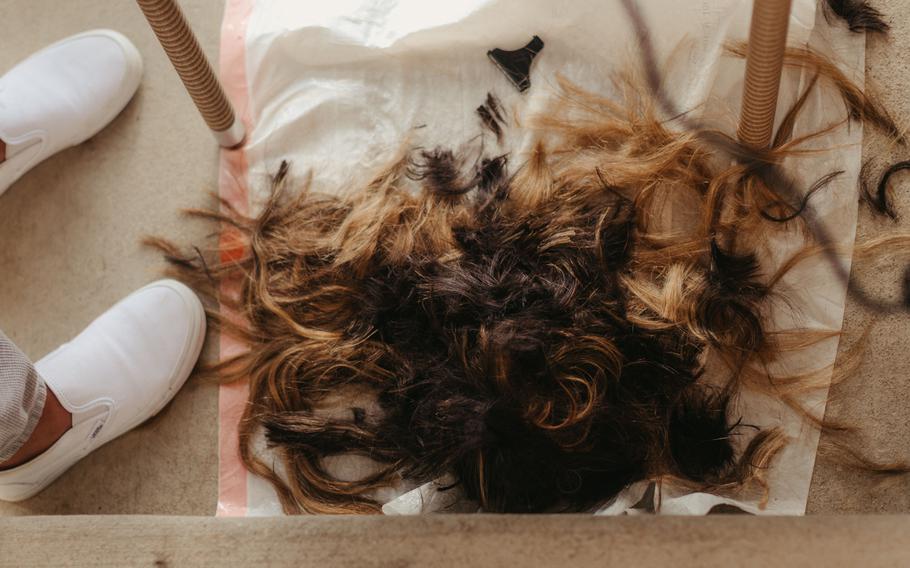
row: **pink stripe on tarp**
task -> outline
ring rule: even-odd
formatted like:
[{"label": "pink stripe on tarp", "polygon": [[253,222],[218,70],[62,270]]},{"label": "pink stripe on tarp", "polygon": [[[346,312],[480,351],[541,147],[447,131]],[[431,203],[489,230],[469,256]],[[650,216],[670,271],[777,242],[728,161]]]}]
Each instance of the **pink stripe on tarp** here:
[{"label": "pink stripe on tarp", "polygon": [[[247,512],[247,471],[239,458],[238,427],[248,395],[248,386],[244,381],[239,381],[232,384],[221,386],[219,392],[219,475],[217,516],[245,516]],[[222,24],[219,67],[221,80],[226,92],[248,133],[252,131],[246,70],[245,45],[246,28],[254,0],[227,0]],[[249,196],[247,186],[248,165],[244,147],[232,150],[222,149],[220,157],[219,195],[241,213],[246,215],[249,210]],[[220,358],[225,359],[246,349],[243,343],[234,338],[220,334]],[[219,241],[224,256],[234,254],[239,242],[230,231],[223,229]],[[221,296],[231,295],[237,287],[226,282],[220,289]],[[237,316],[222,308],[226,316],[233,319]]]}]

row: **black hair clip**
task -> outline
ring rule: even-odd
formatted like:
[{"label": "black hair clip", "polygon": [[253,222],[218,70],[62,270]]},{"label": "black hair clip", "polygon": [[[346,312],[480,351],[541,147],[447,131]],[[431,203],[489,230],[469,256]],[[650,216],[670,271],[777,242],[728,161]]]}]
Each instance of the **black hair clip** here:
[{"label": "black hair clip", "polygon": [[526,91],[530,86],[530,69],[533,59],[544,48],[544,43],[541,38],[535,35],[528,44],[518,50],[508,51],[496,48],[486,52],[491,60],[501,69],[520,92]]}]

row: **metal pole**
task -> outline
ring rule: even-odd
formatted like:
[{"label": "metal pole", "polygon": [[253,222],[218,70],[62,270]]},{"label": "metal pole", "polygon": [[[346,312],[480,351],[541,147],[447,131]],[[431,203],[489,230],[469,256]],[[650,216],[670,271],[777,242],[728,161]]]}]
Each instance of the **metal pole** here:
[{"label": "metal pole", "polygon": [[753,147],[766,148],[771,143],[781,75],[784,59],[791,4],[791,0],[754,0],[746,59],[746,66],[741,115],[737,134],[740,141]]},{"label": "metal pole", "polygon": [[136,0],[202,116],[221,146],[228,148],[237,146],[243,141],[245,134],[244,126],[235,113],[176,0]]}]

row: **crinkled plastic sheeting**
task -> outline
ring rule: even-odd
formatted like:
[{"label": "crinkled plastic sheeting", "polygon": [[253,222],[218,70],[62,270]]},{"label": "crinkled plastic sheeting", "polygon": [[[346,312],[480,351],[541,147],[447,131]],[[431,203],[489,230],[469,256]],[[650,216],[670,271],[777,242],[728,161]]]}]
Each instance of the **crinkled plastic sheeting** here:
[{"label": "crinkled plastic sheeting", "polygon": [[[403,139],[424,147],[455,146],[481,133],[475,110],[492,92],[514,116],[528,116],[554,93],[557,73],[588,89],[609,94],[611,71],[639,63],[631,24],[618,0],[334,0],[330,2],[300,2],[296,0],[228,0],[222,34],[221,71],[227,88],[249,130],[246,147],[222,153],[221,194],[241,210],[255,213],[269,191],[269,176],[286,159],[298,177],[313,172],[313,190],[330,192],[355,187],[400,149]],[[742,89],[744,62],[721,54],[725,41],[747,39],[751,0],[647,0],[638,2],[661,61],[671,62],[665,82],[677,105],[734,133]],[[704,514],[718,504],[729,504],[753,513],[804,514],[819,434],[778,401],[745,392],[739,407],[745,422],[765,427],[782,426],[792,439],[770,472],[770,499],[763,509],[755,495],[690,493],[664,484],[660,493],[660,513]],[[816,214],[834,233],[836,242],[851,244],[855,234],[861,125],[840,127],[823,140],[828,151],[804,158],[789,170],[806,186],[833,169],[846,172],[813,201]],[[219,515],[281,515],[276,496],[267,483],[244,471],[237,452],[237,421],[247,398],[243,384],[221,387]],[[780,314],[772,327],[800,326],[840,330],[847,290],[824,261],[804,263],[785,279],[798,315]],[[849,76],[863,84],[865,37],[828,24],[813,0],[795,0],[789,30],[789,45],[808,45],[834,57]],[[535,34],[547,44],[532,65],[531,88],[522,94],[487,57],[487,50],[520,48]],[[401,488],[386,495],[386,514],[409,514],[442,510],[472,510],[470,503],[451,508],[457,493],[439,493],[429,484],[416,488]],[[843,117],[843,106],[831,92],[815,90],[797,127],[797,134],[811,131]],[[833,364],[837,349],[836,338],[785,364],[790,371]],[[600,512],[610,514],[639,513],[648,484],[640,482]],[[785,69],[779,108],[788,107],[810,78],[807,72]],[[795,231],[774,239],[763,253],[772,266],[803,243]],[[501,145],[517,163],[530,138],[519,128],[509,128]],[[822,415],[827,389],[810,394],[804,401]],[[343,460],[334,464],[353,476],[363,464]],[[243,347],[224,336],[221,349],[224,356]],[[234,243],[231,233],[223,234],[222,244]]]}]

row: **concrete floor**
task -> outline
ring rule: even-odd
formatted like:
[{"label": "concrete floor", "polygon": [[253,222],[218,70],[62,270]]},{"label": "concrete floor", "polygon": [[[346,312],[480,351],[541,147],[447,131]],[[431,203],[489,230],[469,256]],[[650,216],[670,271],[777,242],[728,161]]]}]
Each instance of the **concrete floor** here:
[{"label": "concrete floor", "polygon": [[[0,70],[5,70],[35,50],[62,37],[88,29],[108,27],[121,31],[135,43],[145,59],[145,76],[136,98],[109,127],[85,144],[56,155],[25,176],[0,199],[0,328],[35,360],[79,332],[92,319],[129,292],[160,276],[163,266],[157,254],[141,247],[140,239],[147,234],[166,235],[182,242],[205,243],[210,228],[182,221],[177,213],[180,208],[213,205],[208,192],[216,190],[218,149],[135,2],[87,0],[1,0],[0,7]],[[213,515],[217,497],[217,388],[191,379],[173,403],[152,422],[107,445],[78,464],[38,497],[19,504],[0,503],[0,515],[129,513]],[[180,0],[207,54],[217,58],[223,4],[222,0]]]},{"label": "concrete floor", "polygon": [[[180,220],[179,208],[210,205],[217,178],[217,149],[135,3],[92,0],[3,0],[0,22],[0,72],[43,45],[70,34],[99,26],[118,29],[134,40],[146,61],[145,79],[136,98],[111,126],[87,143],[57,155],[27,175],[0,200],[0,327],[33,358],[39,358],[81,330],[90,320],[127,293],[158,276],[163,267],[157,255],[138,245],[144,234],[166,235],[182,242],[206,243],[207,228]],[[217,388],[192,379],[175,400],[156,420],[117,440],[82,461],[44,493],[24,504],[0,504],[0,515],[47,514],[150,514],[211,515],[215,510],[217,469]],[[860,376],[836,389],[829,416],[864,426],[878,458],[910,458],[910,426],[905,417],[910,401],[910,338],[907,315],[879,317]],[[910,512],[910,484],[905,480],[883,486],[870,477],[820,462],[814,475],[809,507],[811,513],[851,511]],[[881,85],[882,100],[898,119],[910,123],[910,14],[902,0],[876,0],[894,28],[888,40],[870,38],[867,53],[867,76]],[[219,0],[180,0],[207,54],[216,57],[223,1]],[[899,275],[899,262],[861,274],[874,290],[885,293]],[[908,153],[893,152],[882,140],[868,135],[863,154],[888,159],[906,159]],[[846,322],[848,332],[860,330],[874,317],[850,302]],[[859,234],[873,236],[894,227],[862,213]],[[900,188],[910,189],[909,175],[895,190],[899,211],[910,211],[910,195],[902,197]]]},{"label": "concrete floor", "polygon": [[[868,456],[883,462],[898,460],[910,461],[910,423],[907,419],[907,410],[910,406],[910,317],[906,312],[887,315],[872,313],[848,298],[844,327],[845,334],[854,339],[870,324],[874,325],[867,346],[865,359],[856,376],[832,389],[826,419],[861,427]],[[830,462],[819,461],[816,465],[809,497],[808,513],[855,512],[910,513],[910,476],[889,480],[835,465]],[[871,3],[881,10],[892,27],[888,37],[867,37],[866,79],[880,100],[906,132],[910,120],[910,11],[905,0],[876,0]],[[910,175],[895,175],[892,187],[894,202],[900,218],[898,223],[872,216],[866,207],[861,207],[857,231],[857,239],[880,236],[900,230],[910,233]],[[902,257],[875,264],[854,265],[853,277],[876,297],[899,298],[903,271],[910,259]],[[895,148],[888,140],[866,129],[863,147],[863,159],[874,159],[879,166],[910,158],[910,148]]]}]

